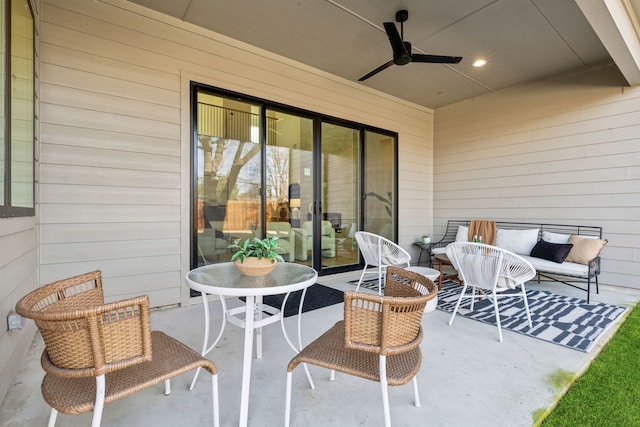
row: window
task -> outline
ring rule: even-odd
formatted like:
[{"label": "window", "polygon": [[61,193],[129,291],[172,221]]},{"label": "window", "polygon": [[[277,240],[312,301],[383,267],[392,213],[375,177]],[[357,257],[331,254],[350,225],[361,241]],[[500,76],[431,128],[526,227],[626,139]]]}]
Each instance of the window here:
[{"label": "window", "polygon": [[0,36],[1,51],[0,66],[0,93],[2,97],[0,108],[0,205],[0,217],[34,216],[34,21],[28,0],[3,0],[0,4],[0,18],[3,24]]}]

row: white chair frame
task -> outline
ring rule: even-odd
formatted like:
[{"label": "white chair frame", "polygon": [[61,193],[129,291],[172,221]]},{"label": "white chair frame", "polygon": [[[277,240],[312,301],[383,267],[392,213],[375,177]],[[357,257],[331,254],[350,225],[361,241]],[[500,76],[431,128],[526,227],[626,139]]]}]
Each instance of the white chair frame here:
[{"label": "white chair frame", "polygon": [[[382,236],[373,233],[362,231],[357,231],[355,236],[359,249],[365,261],[365,265],[357,285],[356,290],[357,292],[363,281],[365,274],[377,274],[378,280],[378,294],[382,295],[382,285],[385,275],[387,266],[396,266],[405,265],[410,268],[411,255],[404,249],[392,241]],[[366,272],[371,265],[377,267],[376,272]]]},{"label": "white chair frame", "polygon": [[[469,242],[453,242],[446,247],[446,253],[463,282],[462,290],[448,324],[452,324],[464,298],[470,300],[470,309],[473,310],[475,300],[486,297],[492,300],[497,323],[499,342],[503,341],[499,309],[498,298],[523,298],[526,313],[529,327],[532,327],[531,317],[524,283],[536,277],[536,270],[529,262],[516,254],[501,248],[485,244]],[[504,291],[519,288],[518,292],[503,293]],[[477,292],[477,288],[488,291],[488,293]],[[467,288],[471,288],[471,293],[467,293]]]}]

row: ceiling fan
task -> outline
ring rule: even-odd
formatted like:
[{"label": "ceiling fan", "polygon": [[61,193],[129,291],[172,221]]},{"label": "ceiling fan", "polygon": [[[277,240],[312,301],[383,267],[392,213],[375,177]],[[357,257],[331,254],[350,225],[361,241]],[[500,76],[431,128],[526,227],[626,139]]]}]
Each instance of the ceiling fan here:
[{"label": "ceiling fan", "polygon": [[383,24],[391,45],[393,52],[393,59],[377,68],[359,79],[357,81],[363,81],[393,65],[405,65],[411,62],[426,63],[455,64],[459,63],[463,57],[453,56],[432,55],[422,54],[411,54],[411,43],[403,40],[403,24],[408,18],[408,10],[397,10],[395,17],[396,21],[400,23],[401,31],[399,34],[396,25],[392,22],[384,22]]}]

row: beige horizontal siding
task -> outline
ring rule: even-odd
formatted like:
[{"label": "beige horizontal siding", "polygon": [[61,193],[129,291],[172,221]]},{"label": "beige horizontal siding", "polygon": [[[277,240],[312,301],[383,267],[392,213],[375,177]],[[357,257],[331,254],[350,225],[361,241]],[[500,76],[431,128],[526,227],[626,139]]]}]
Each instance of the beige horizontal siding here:
[{"label": "beige horizontal siding", "polygon": [[[6,323],[7,315],[15,309],[15,305],[20,298],[38,286],[38,260],[37,225],[35,217],[20,217],[16,218],[0,218],[0,320]],[[26,321],[24,329],[8,331],[6,325],[0,328],[0,403],[4,400],[6,394],[13,382],[16,374],[23,366],[24,357],[31,344],[36,329],[33,321]],[[34,67],[35,79],[34,83],[35,101],[34,111],[35,117],[34,129],[35,159],[38,160],[39,124],[40,113],[38,101],[40,97],[39,82],[40,67],[39,62],[40,51],[39,46],[39,0],[30,0],[31,5],[34,12],[35,29],[34,50]],[[38,178],[37,166],[36,162],[36,182]]]},{"label": "beige horizontal siding", "polygon": [[586,69],[582,72],[523,87],[517,87],[438,109],[435,114],[434,219],[440,236],[448,219],[463,218],[467,219],[478,218],[603,226],[603,236],[610,241],[603,251],[601,283],[640,289],[640,152],[640,91],[625,89],[624,81],[615,67],[607,64]]},{"label": "beige horizontal siding", "polygon": [[110,299],[148,292],[154,306],[188,301],[188,292],[181,284],[188,267],[190,155],[189,79],[194,81],[328,115],[398,132],[400,144],[400,242],[407,248],[431,221],[432,111],[389,96],[202,29],[123,1],[43,0],[41,29],[42,117],[40,179],[41,275],[44,282],[95,268],[102,269]]}]

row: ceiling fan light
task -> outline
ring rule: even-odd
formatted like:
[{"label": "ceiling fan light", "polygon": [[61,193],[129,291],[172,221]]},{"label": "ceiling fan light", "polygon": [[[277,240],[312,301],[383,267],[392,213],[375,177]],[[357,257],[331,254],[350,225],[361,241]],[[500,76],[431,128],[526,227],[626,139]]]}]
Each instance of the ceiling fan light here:
[{"label": "ceiling fan light", "polygon": [[487,64],[487,60],[482,58],[479,58],[474,61],[472,65],[477,68],[485,66]]}]

